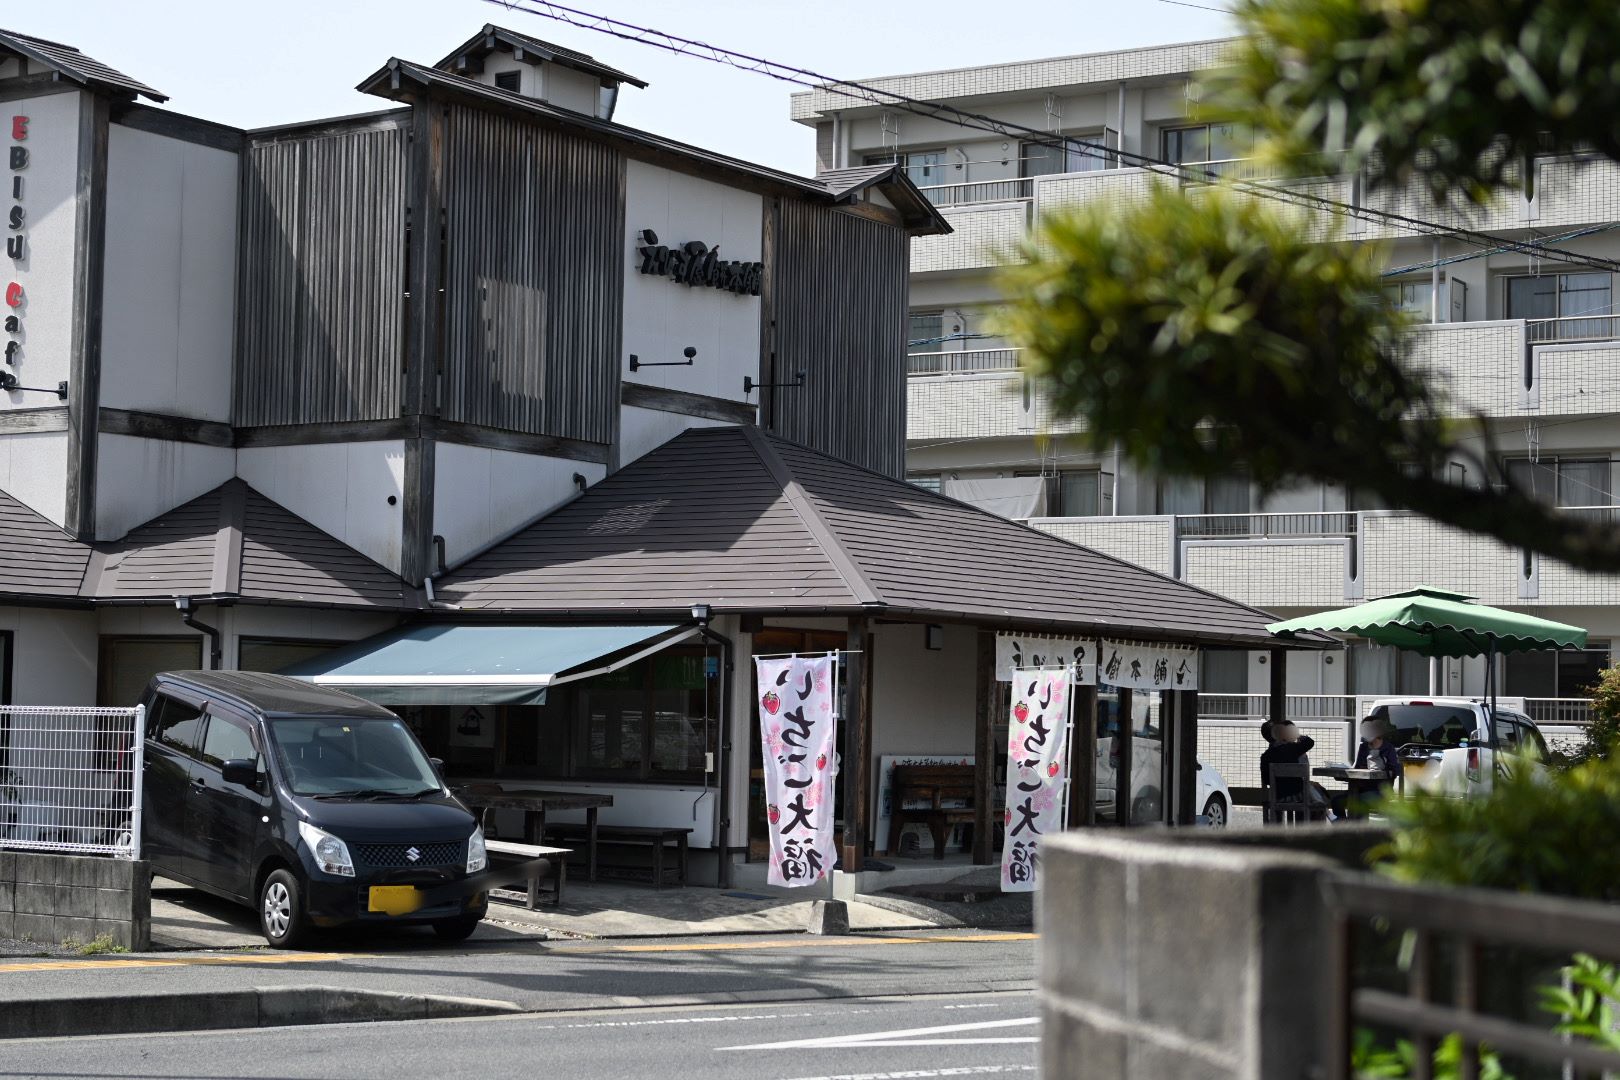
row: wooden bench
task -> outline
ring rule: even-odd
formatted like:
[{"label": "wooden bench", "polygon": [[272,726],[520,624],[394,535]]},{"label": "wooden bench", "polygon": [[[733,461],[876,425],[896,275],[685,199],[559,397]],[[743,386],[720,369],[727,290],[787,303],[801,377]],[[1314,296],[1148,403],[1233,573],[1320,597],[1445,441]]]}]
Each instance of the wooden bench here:
[{"label": "wooden bench", "polygon": [[[887,851],[892,855],[898,855],[904,826],[910,823],[921,823],[929,829],[934,845],[934,858],[943,860],[950,827],[957,824],[972,824],[977,816],[972,804],[975,794],[975,767],[971,765],[897,765],[892,773],[890,826]],[[967,800],[966,807],[945,807],[945,800]],[[925,800],[930,804],[926,807],[906,808],[905,803]]]},{"label": "wooden bench", "polygon": [[[687,881],[689,836],[693,830],[689,828],[674,828],[598,825],[596,829],[598,843],[607,846],[627,846],[650,847],[652,855],[652,876],[655,887],[661,889],[664,885],[666,870],[664,860],[665,846],[671,843],[676,845],[677,864],[669,869],[675,872],[677,884],[684,886]],[[547,831],[550,836],[560,839],[576,840],[586,837],[588,826],[573,824],[547,824]]]},{"label": "wooden bench", "polygon": [[486,839],[485,844],[487,853],[492,857],[496,855],[511,856],[528,861],[527,870],[527,910],[535,910],[538,904],[540,877],[542,864],[549,864],[553,872],[552,902],[559,906],[562,902],[566,873],[566,859],[573,849],[552,847],[490,839]]}]

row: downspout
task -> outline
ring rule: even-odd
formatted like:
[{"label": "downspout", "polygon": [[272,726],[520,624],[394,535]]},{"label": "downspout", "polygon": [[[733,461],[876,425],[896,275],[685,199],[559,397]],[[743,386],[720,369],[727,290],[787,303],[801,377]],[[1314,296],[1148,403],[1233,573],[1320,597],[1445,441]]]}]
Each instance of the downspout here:
[{"label": "downspout", "polygon": [[183,622],[187,627],[205,634],[210,639],[209,652],[209,669],[220,671],[223,657],[222,636],[218,629],[198,621],[192,609],[192,600],[188,597],[180,597],[175,600],[176,609],[181,612]]},{"label": "downspout", "polygon": [[720,833],[719,860],[717,887],[724,889],[732,886],[732,870],[729,846],[729,777],[726,771],[731,749],[732,725],[732,707],[734,671],[734,644],[730,638],[715,631],[705,623],[699,626],[699,634],[702,639],[720,644],[722,650],[720,708],[720,732],[715,772],[718,779],[718,826]]}]

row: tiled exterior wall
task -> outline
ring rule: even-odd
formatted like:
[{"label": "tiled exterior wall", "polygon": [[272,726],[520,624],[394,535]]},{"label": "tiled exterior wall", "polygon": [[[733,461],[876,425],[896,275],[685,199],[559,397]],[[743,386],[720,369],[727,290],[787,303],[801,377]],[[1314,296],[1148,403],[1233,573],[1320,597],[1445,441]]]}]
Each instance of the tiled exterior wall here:
[{"label": "tiled exterior wall", "polygon": [[1031,519],[1031,525],[1061,538],[1166,575],[1171,573],[1173,519],[1166,516],[1148,517],[1078,518],[1053,518]]},{"label": "tiled exterior wall", "polygon": [[1135,202],[1144,201],[1154,182],[1169,182],[1151,173],[1138,169],[1117,169],[1075,174],[1067,174],[1054,178],[1039,178],[1034,186],[1036,221],[1046,214],[1063,212],[1104,199],[1109,206],[1123,209]]},{"label": "tiled exterior wall", "polygon": [[1029,393],[1030,407],[1026,411],[1023,379],[1015,373],[1002,374],[912,377],[908,380],[907,417],[907,441],[998,437],[1023,434],[1070,434],[1084,429],[1080,421],[1056,422],[1049,399],[1038,391]]},{"label": "tiled exterior wall", "polygon": [[1576,570],[1565,564],[1537,557],[1539,585],[1536,597],[1526,603],[1557,605],[1620,605],[1620,575],[1599,575]]},{"label": "tiled exterior wall", "polygon": [[1446,413],[1470,415],[1480,411],[1488,416],[1524,415],[1523,359],[1524,327],[1521,321],[1499,321],[1424,325],[1413,329],[1411,360],[1414,366],[1431,375],[1431,383]]},{"label": "tiled exterior wall", "polygon": [[1585,414],[1620,411],[1620,342],[1536,347],[1536,357],[1539,415]]},{"label": "tiled exterior wall", "polygon": [[1535,223],[1544,228],[1612,221],[1616,217],[1615,208],[1620,202],[1620,164],[1606,160],[1586,162],[1564,160],[1542,164],[1536,201],[1539,213]]},{"label": "tiled exterior wall", "polygon": [[1183,544],[1183,580],[1240,602],[1263,606],[1342,606],[1346,599],[1346,539],[1325,539],[1306,542],[1189,542]]},{"label": "tiled exterior wall", "polygon": [[1361,553],[1365,596],[1371,598],[1423,584],[1465,593],[1487,604],[1518,606],[1527,602],[1519,597],[1520,553],[1490,540],[1443,526],[1417,514],[1365,515],[1362,527],[1364,541]]},{"label": "tiled exterior wall", "polygon": [[[1196,72],[1217,65],[1232,43],[1223,41],[1208,41],[977,67],[861,80],[865,86],[905,96],[930,101],[968,96],[1044,90],[1050,87],[1116,83],[1122,80]],[[791,95],[791,119],[806,120],[831,110],[871,106],[871,102],[829,89],[817,89]]]},{"label": "tiled exterior wall", "polygon": [[911,242],[910,269],[913,274],[928,272],[992,267],[1016,257],[1019,245],[1026,236],[1029,211],[1026,203],[990,206],[980,209],[948,211],[946,215],[954,231],[948,235],[915,237]]}]

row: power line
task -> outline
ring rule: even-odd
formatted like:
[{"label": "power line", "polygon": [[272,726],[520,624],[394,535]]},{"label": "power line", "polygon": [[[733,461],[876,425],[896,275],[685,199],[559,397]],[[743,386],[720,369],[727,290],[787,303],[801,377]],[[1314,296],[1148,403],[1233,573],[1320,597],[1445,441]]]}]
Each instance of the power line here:
[{"label": "power line", "polygon": [[[545,0],[485,0],[508,10],[517,10],[580,28],[759,74],[812,89],[831,90],[848,97],[973,129],[1006,136],[1028,135],[1045,144],[1063,144],[1086,156],[1117,162],[1127,160],[1148,171],[1201,183],[1222,179],[1216,171],[1125,150],[1100,148],[1079,138],[1033,128],[965,110],[949,104],[924,100],[722,47]],[[1620,262],[1528,242],[1518,241],[1383,210],[1343,202],[1277,185],[1247,180],[1233,180],[1236,189],[1298,207],[1401,226],[1423,234],[1449,237],[1484,248],[1503,249],[1542,257],[1555,256],[1570,264],[1620,273]]]},{"label": "power line", "polygon": [[1188,0],[1159,0],[1159,2],[1184,7],[1230,15],[1234,13],[1230,9],[1188,2]]}]

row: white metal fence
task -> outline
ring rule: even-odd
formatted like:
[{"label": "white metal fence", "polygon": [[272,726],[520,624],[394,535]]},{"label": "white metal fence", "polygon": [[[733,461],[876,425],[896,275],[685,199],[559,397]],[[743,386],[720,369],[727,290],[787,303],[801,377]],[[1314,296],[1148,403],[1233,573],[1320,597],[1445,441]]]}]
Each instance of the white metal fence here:
[{"label": "white metal fence", "polygon": [[0,848],[140,858],[144,708],[76,708],[5,706],[0,707]]}]

